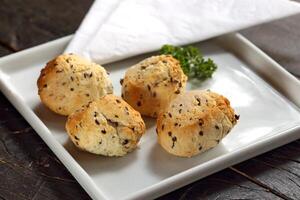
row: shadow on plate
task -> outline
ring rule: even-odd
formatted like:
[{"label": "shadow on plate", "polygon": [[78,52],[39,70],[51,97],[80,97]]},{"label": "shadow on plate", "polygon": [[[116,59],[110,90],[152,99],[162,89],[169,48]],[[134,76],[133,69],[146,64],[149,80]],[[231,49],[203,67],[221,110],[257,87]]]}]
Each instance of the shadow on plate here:
[{"label": "shadow on plate", "polygon": [[225,147],[221,142],[218,146],[203,153],[196,156],[190,158],[178,157],[170,154],[165,151],[158,143],[154,143],[150,152],[149,159],[146,160],[150,163],[146,164],[152,172],[162,178],[166,178],[179,173],[188,169],[195,167],[222,155],[229,151]]},{"label": "shadow on plate", "polygon": [[155,125],[156,127],[156,119],[149,117],[142,116],[143,119],[145,123],[146,127],[146,132],[145,135],[148,131],[148,130],[152,129]]},{"label": "shadow on plate", "polygon": [[[79,149],[74,145],[70,139],[68,139],[63,145],[64,147],[73,157],[85,170],[89,172],[90,175],[96,174],[107,173],[113,173],[113,172],[121,170],[129,166],[130,164],[134,163],[137,158],[138,152],[140,150],[139,147],[137,149],[130,153],[122,157],[110,157],[93,154],[83,151]],[[152,118],[144,117],[144,120],[146,124],[147,130],[152,129],[155,125],[155,119]]]},{"label": "shadow on plate", "polygon": [[99,174],[104,173],[112,173],[116,171],[122,170],[122,169],[127,167],[134,162],[137,158],[137,151],[138,149],[134,151],[123,157],[110,157],[98,155],[87,152],[81,150],[76,147],[75,146],[69,138],[66,143],[63,144],[64,147],[81,166],[91,175]]},{"label": "shadow on plate", "polygon": [[44,105],[41,103],[40,103],[34,107],[33,110],[35,113],[43,122],[50,130],[54,130],[57,133],[66,133],[65,129],[65,125],[67,118],[66,116],[59,115],[55,113],[49,109]]}]

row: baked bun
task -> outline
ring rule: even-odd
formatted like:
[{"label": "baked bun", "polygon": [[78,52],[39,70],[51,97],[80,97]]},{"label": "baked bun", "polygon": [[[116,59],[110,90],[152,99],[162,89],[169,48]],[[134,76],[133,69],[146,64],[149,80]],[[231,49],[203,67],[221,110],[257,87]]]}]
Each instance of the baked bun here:
[{"label": "baked bun", "polygon": [[111,82],[108,77],[106,70],[102,67],[85,59],[73,54],[65,54],[59,56],[47,63],[46,67],[42,70],[39,78],[37,82],[39,94],[42,102],[53,111],[62,115],[68,115],[89,102],[99,98],[107,94],[113,93],[113,90]]},{"label": "baked bun", "polygon": [[145,131],[145,125],[140,114],[136,111],[121,98],[113,95],[107,95],[93,102],[72,114],[68,118],[66,125],[66,129],[73,143],[81,149],[93,153],[108,156],[122,156],[129,152],[133,151],[136,147],[141,137]]},{"label": "baked bun", "polygon": [[172,101],[170,103],[166,110],[159,115],[157,119],[157,131],[159,144],[168,152],[177,156],[188,157],[196,155],[216,146],[230,131],[237,122],[239,116],[235,114],[233,108],[231,107],[228,99],[218,94],[208,91],[201,91],[190,91],[178,96]]},{"label": "baked bun", "polygon": [[159,56],[155,56],[148,58],[133,66],[128,69],[125,75],[124,79],[121,80],[122,88],[122,95],[123,99],[129,103],[132,107],[138,111],[143,115],[153,117],[157,117],[158,113],[167,106],[169,102],[173,99],[179,94],[184,91],[187,79],[186,75],[183,72],[180,65],[178,60],[168,55],[161,55]]}]

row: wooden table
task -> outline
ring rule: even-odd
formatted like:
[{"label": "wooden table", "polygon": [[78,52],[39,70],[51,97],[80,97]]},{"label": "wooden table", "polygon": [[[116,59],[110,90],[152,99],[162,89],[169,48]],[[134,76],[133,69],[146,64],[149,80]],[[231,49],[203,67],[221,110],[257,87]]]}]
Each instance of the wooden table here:
[{"label": "wooden table", "polygon": [[[91,199],[46,145],[30,126],[1,93],[0,98],[0,199],[40,199],[44,200],[67,199]],[[300,199],[300,139],[282,147],[234,166],[184,187],[164,196],[158,199],[281,199]],[[91,4],[93,0],[0,0],[0,56],[7,55],[69,34],[74,33]],[[300,75],[300,14],[286,19],[248,29],[241,32],[248,38],[282,65],[295,74]]]}]

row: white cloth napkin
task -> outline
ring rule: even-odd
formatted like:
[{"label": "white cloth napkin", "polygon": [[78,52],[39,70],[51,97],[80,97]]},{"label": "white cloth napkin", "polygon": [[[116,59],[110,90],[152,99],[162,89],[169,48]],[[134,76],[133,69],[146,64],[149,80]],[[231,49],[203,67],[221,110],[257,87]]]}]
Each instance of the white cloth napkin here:
[{"label": "white cloth napkin", "polygon": [[247,27],[292,15],[300,12],[300,4],[289,0],[96,0],[66,50],[66,52],[72,52],[86,57],[100,64],[104,64],[151,51],[157,50],[164,44],[183,45],[200,41],[230,32],[236,31]]}]

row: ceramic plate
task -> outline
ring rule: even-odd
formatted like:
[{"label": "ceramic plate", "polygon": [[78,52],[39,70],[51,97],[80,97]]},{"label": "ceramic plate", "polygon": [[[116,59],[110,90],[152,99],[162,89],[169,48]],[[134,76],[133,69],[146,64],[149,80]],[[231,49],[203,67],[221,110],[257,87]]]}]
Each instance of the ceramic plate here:
[{"label": "ceramic plate", "polygon": [[[66,118],[55,114],[42,105],[39,98],[36,83],[40,71],[47,61],[62,53],[71,37],[64,38],[18,53],[0,59],[0,86],[1,90],[47,144],[93,199],[141,199],[154,198],[203,177],[234,164],[296,139],[300,137],[300,112],[299,108],[300,102],[297,92],[300,93],[300,85],[298,81],[248,41],[239,34],[232,34],[197,44],[205,56],[210,57],[217,63],[218,69],[212,78],[202,83],[188,83],[188,89],[210,89],[222,94],[230,99],[232,106],[241,117],[239,122],[229,135],[224,138],[218,146],[200,155],[190,158],[178,158],[167,153],[156,143],[155,120],[144,117],[147,127],[147,131],[140,141],[139,148],[126,156],[119,158],[111,158],[89,154],[76,149],[67,136],[64,126]],[[113,83],[115,94],[120,95],[120,86],[119,81],[124,75],[126,68],[153,54],[147,54],[113,63],[105,66]],[[277,81],[279,76],[281,84]]]}]

